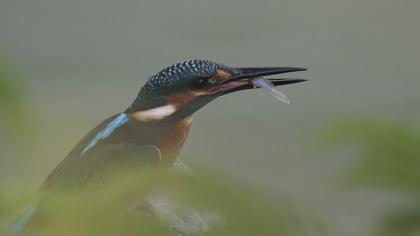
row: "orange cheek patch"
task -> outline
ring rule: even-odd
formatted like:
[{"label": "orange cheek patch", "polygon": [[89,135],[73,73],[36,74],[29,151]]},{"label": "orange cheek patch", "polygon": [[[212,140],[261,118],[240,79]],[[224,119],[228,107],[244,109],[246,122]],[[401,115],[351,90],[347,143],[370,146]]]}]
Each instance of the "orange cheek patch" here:
[{"label": "orange cheek patch", "polygon": [[230,78],[232,75],[232,74],[224,70],[217,70],[215,76],[223,80]]}]

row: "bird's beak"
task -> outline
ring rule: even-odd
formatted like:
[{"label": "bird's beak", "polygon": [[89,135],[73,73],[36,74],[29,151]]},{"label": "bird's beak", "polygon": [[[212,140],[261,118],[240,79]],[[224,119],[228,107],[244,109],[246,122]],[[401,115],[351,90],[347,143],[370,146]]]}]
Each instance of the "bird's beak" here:
[{"label": "bird's beak", "polygon": [[[221,95],[241,90],[250,89],[254,88],[252,81],[252,79],[266,76],[275,75],[293,72],[303,71],[307,70],[305,68],[291,67],[263,67],[259,68],[245,67],[243,68],[235,68],[232,76],[220,82],[220,83],[213,91]],[[305,79],[297,78],[267,78],[274,86],[278,86],[302,82],[306,81]]]}]

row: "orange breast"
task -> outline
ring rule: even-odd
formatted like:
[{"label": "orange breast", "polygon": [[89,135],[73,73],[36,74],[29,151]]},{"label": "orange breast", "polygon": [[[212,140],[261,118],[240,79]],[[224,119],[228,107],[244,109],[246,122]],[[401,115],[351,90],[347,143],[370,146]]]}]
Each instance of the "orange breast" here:
[{"label": "orange breast", "polygon": [[171,166],[175,161],[187,137],[190,125],[191,125],[192,117],[187,117],[180,121],[169,126],[164,132],[161,138],[159,147],[161,151],[162,157],[162,164],[167,166]]}]

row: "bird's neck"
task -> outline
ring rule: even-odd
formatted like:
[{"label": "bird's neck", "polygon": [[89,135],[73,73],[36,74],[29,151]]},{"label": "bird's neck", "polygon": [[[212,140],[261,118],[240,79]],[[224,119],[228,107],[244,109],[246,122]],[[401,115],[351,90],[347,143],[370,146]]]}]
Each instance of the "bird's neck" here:
[{"label": "bird's neck", "polygon": [[192,109],[189,107],[191,99],[188,94],[184,94],[183,97],[179,97],[175,100],[173,96],[170,99],[166,98],[165,103],[154,106],[147,106],[147,108],[139,109],[128,109],[126,112],[130,118],[149,127],[159,128],[159,139],[157,145],[161,152],[162,159],[161,163],[165,166],[172,166],[183,146],[187,137],[192,120]]}]

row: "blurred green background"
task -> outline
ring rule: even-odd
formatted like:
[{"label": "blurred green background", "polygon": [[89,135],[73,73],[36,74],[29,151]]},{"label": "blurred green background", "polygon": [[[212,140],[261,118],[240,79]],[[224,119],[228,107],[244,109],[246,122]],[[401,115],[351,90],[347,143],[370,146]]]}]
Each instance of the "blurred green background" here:
[{"label": "blurred green background", "polygon": [[[411,201],[397,188],[348,188],[345,175],[355,165],[363,159],[363,148],[345,145],[345,148],[332,149],[330,144],[325,145],[323,134],[339,121],[358,120],[355,126],[366,125],[363,120],[383,121],[392,127],[404,124],[408,130],[418,128],[420,93],[419,67],[420,63],[420,1],[363,0],[343,1],[323,0],[301,1],[292,0],[274,1],[128,1],[91,0],[57,1],[48,0],[32,1],[2,0],[0,4],[0,46],[3,70],[0,79],[0,121],[0,183],[4,192],[34,191],[49,173],[85,133],[103,119],[126,108],[131,102],[147,78],[168,65],[188,58],[208,58],[231,66],[306,66],[310,71],[295,76],[309,78],[308,82],[282,88],[292,101],[290,107],[268,96],[260,96],[258,91],[248,91],[224,97],[213,102],[197,114],[188,139],[182,153],[182,159],[206,164],[255,187],[258,191],[268,195],[286,197],[327,225],[331,235],[371,235],[379,226],[379,218],[394,205]],[[378,131],[381,135],[393,139],[393,133]],[[364,138],[356,138],[356,143],[367,143]],[[390,160],[395,160],[403,154],[397,152]],[[371,165],[366,171],[370,173],[377,165]],[[419,152],[414,151],[413,156],[419,158]],[[392,146],[393,140],[382,147]],[[332,138],[341,140],[343,135]],[[404,141],[395,137],[395,142]]]}]

